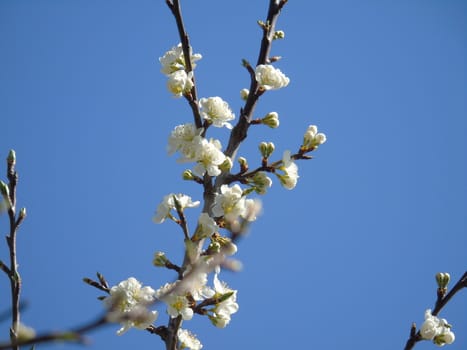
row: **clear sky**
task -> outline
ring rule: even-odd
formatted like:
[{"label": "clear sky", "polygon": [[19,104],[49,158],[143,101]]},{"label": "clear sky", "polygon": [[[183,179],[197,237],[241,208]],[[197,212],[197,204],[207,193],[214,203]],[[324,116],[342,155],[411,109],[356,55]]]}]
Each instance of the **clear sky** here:
[{"label": "clear sky", "polygon": [[[280,129],[254,128],[239,154],[249,156],[250,164],[257,164],[257,144],[261,141],[274,141],[279,158],[285,149],[297,149],[307,125],[316,124],[328,137],[328,142],[317,151],[313,160],[299,163],[299,184],[290,192],[275,182],[263,200],[264,212],[239,246],[238,258],[245,264],[242,273],[223,272],[221,276],[237,292],[240,309],[226,329],[217,329],[200,316],[184,325],[198,335],[205,349],[403,349],[412,322],[422,323],[425,309],[432,307],[436,296],[435,272],[447,271],[456,281],[467,268],[467,2],[461,0],[369,0],[291,1],[286,6],[277,24],[287,38],[274,43],[272,54],[284,57],[276,65],[292,80],[287,88],[263,95],[255,112],[258,117],[275,110],[280,114]],[[155,225],[150,219],[163,196],[171,192],[184,192],[201,201],[201,187],[181,181],[180,174],[187,167],[166,154],[167,137],[174,126],[193,120],[186,101],[170,97],[157,59],[179,42],[174,21],[163,0],[121,1],[4,0],[0,2],[0,158],[4,160],[11,147],[17,152],[19,174],[18,205],[27,207],[28,216],[19,233],[18,254],[24,285],[22,297],[29,304],[22,314],[24,322],[40,331],[65,329],[90,320],[102,313],[99,292],[80,281],[100,270],[112,284],[133,276],[156,289],[174,276],[150,265],[155,251],[164,250],[176,263],[182,255],[182,233],[174,223]],[[220,96],[228,102],[238,118],[240,105],[239,91],[250,83],[241,58],[256,62],[261,34],[255,21],[265,18],[268,1],[203,1],[182,1],[185,21],[195,51],[204,55],[196,69],[199,97]],[[160,338],[135,329],[118,338],[116,324],[92,333],[90,349],[164,349]],[[467,291],[462,292],[440,313],[453,325],[457,340],[449,349],[467,349]],[[6,276],[0,278],[0,312],[9,307],[9,291]],[[1,340],[8,338],[8,322],[0,322]],[[8,230],[7,215],[1,215],[0,228],[2,235]],[[78,348],[74,345],[44,345],[45,349]],[[225,141],[227,132],[215,129],[211,135]],[[6,244],[0,244],[0,259],[7,260]],[[419,343],[416,349],[433,349],[433,343]],[[168,319],[162,308],[158,325]],[[5,163],[0,164],[1,178],[5,180]]]}]

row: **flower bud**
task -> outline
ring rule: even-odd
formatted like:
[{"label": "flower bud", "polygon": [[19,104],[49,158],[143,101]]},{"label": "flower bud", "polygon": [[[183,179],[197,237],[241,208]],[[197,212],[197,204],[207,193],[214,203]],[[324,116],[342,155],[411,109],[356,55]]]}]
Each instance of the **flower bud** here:
[{"label": "flower bud", "polygon": [[24,207],[20,209],[19,216],[20,219],[24,219],[26,216],[26,207],[25,209]]},{"label": "flower bud", "polygon": [[256,172],[252,177],[248,179],[248,182],[253,184],[253,189],[256,193],[261,194],[265,194],[267,189],[267,188],[271,187],[272,183],[272,180],[263,172]]},{"label": "flower bud", "polygon": [[282,39],[285,37],[285,32],[281,30],[277,30],[279,31],[275,31],[273,36],[273,40]]},{"label": "flower bud", "polygon": [[16,154],[14,150],[12,148],[9,152],[8,156],[7,157],[7,161],[9,165],[15,165],[16,161]]},{"label": "flower bud", "polygon": [[0,193],[5,199],[9,198],[9,188],[7,184],[0,180]]},{"label": "flower bud", "polygon": [[261,153],[262,157],[266,159],[270,157],[273,152],[275,148],[274,144],[271,142],[261,142],[259,146],[259,149]]},{"label": "flower bud", "polygon": [[17,328],[17,332],[16,336],[19,341],[26,341],[32,339],[36,336],[36,331],[32,328],[27,326],[22,323],[19,323]]},{"label": "flower bud", "polygon": [[271,128],[276,128],[278,127],[280,123],[279,122],[278,113],[274,112],[272,112],[268,114],[261,120],[264,125],[266,125]]},{"label": "flower bud", "polygon": [[166,256],[165,253],[159,251],[155,253],[153,261],[153,265],[156,266],[161,267],[165,267],[166,265],[169,261]]},{"label": "flower bud", "polygon": [[247,158],[241,157],[239,157],[237,161],[238,161],[238,162],[240,166],[242,174],[243,173],[247,171],[249,167],[248,168],[248,163],[246,159]]},{"label": "flower bud", "polygon": [[448,273],[437,273],[435,277],[439,288],[442,289],[448,288],[447,287],[447,286],[450,280],[450,274]]},{"label": "flower bud", "polygon": [[192,171],[188,169],[184,171],[182,175],[183,180],[186,180],[190,181],[195,179],[195,177]]},{"label": "flower bud", "polygon": [[245,88],[240,91],[240,95],[241,99],[246,101],[248,98],[249,94],[249,90]]},{"label": "flower bud", "polygon": [[224,172],[227,171],[228,171],[232,168],[233,164],[231,159],[230,157],[226,157],[224,161],[220,166],[219,164],[219,169]]}]

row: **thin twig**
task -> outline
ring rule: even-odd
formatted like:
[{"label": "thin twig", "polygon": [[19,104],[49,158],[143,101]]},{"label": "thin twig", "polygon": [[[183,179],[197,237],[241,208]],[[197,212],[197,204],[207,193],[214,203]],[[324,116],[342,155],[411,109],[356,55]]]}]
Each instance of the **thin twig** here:
[{"label": "thin twig", "polygon": [[201,128],[203,125],[201,117],[198,103],[197,98],[197,92],[195,78],[191,61],[191,48],[188,35],[185,28],[181,11],[180,0],[167,0],[166,2],[174,17],[175,18],[180,39],[182,46],[184,56],[186,71],[187,73],[192,72],[192,78],[193,86],[191,90],[189,95],[185,95],[185,99],[186,98],[192,110],[195,124],[197,128]]},{"label": "thin twig", "polygon": [[23,340],[15,340],[10,343],[0,343],[0,350],[12,349],[19,349],[19,346],[32,345],[57,341],[70,341],[82,343],[85,343],[86,339],[84,338],[84,334],[96,329],[106,324],[107,324],[106,316],[103,316],[80,327],[78,327],[69,331],[45,333],[29,339]]},{"label": "thin twig", "polygon": [[[228,144],[225,152],[226,156],[233,157],[241,143],[247,136],[247,132],[250,125],[250,122],[259,97],[262,93],[254,76],[249,68],[250,74],[250,85],[249,94],[245,105],[241,110],[240,116],[238,122],[232,130]],[[281,10],[285,3],[284,1],[278,2],[275,0],[270,0],[266,22],[266,24],[263,28],[263,34],[259,54],[258,53],[257,65],[260,65],[269,63],[269,56],[271,48],[277,20]]]},{"label": "thin twig", "polygon": [[[8,203],[8,213],[10,228],[9,233],[6,239],[9,250],[10,266],[8,267],[2,263],[2,270],[7,273],[10,281],[11,299],[11,314],[12,318],[10,332],[10,339],[13,344],[17,341],[18,329],[20,322],[20,304],[21,278],[18,271],[16,238],[19,227],[26,215],[26,212],[23,208],[17,218],[16,211],[16,189],[18,181],[18,175],[15,168],[16,166],[16,156],[14,150],[10,150],[7,159],[8,194],[6,199]],[[18,345],[10,347],[15,350],[19,349]]]}]

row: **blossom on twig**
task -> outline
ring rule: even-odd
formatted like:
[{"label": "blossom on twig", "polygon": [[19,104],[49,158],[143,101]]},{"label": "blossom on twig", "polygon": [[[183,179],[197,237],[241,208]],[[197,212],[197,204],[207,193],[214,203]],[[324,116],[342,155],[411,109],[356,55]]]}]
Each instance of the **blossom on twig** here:
[{"label": "blossom on twig", "polygon": [[155,298],[155,290],[148,286],[142,287],[141,283],[133,277],[126,279],[110,289],[110,295],[103,300],[105,306],[109,311],[106,319],[111,322],[121,323],[122,327],[116,332],[119,336],[133,327],[140,329],[145,329],[157,319],[158,312],[148,310],[147,306],[153,302]]}]

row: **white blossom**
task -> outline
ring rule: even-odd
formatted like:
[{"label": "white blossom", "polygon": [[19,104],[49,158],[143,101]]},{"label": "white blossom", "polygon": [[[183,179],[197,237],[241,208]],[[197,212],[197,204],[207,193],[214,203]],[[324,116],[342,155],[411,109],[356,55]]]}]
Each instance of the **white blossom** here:
[{"label": "white blossom", "polygon": [[229,221],[235,220],[240,216],[244,216],[246,211],[245,197],[243,196],[243,192],[241,188],[238,184],[233,185],[235,186],[230,187],[227,185],[222,185],[220,189],[220,194],[216,194],[214,205],[212,211],[214,216],[218,217],[223,216]]},{"label": "white blossom", "polygon": [[191,90],[193,86],[193,80],[192,82],[193,73],[191,72],[187,73],[183,70],[178,70],[168,75],[167,86],[168,90],[176,97],[180,97]]},{"label": "white blossom", "polygon": [[283,170],[283,174],[275,173],[284,187],[289,190],[295,188],[298,180],[298,168],[293,159],[291,158],[290,151],[285,151],[283,157],[281,166],[277,169]]},{"label": "white blossom", "polygon": [[195,137],[199,136],[202,132],[203,128],[197,129],[195,125],[191,123],[187,123],[185,124],[176,126],[169,137],[167,151],[170,156],[178,150],[185,158],[181,161],[194,160],[195,156],[195,146],[194,148]]},{"label": "white blossom", "polygon": [[[185,70],[185,63],[182,45],[178,43],[178,46],[174,47],[170,50],[166,52],[163,56],[159,58],[159,60],[162,66],[161,72],[167,75],[179,70]],[[190,46],[190,55],[192,68],[194,69],[196,66],[195,62],[203,57],[199,54],[192,54],[191,52],[192,50]]]},{"label": "white blossom", "polygon": [[212,123],[213,126],[218,127],[222,127],[224,126],[231,130],[232,126],[229,121],[234,119],[235,117],[230,108],[227,102],[216,96],[217,97],[201,98],[199,103],[201,110],[200,112],[202,117],[206,120]]},{"label": "white blossom", "polygon": [[244,219],[251,222],[256,220],[258,215],[260,214],[262,208],[262,204],[260,200],[256,199],[246,199],[245,204],[245,212],[243,215]]},{"label": "white blossom", "polygon": [[198,225],[193,238],[195,241],[209,237],[214,233],[218,231],[219,229],[218,225],[217,224],[214,219],[210,217],[207,213],[201,213],[201,214],[198,220]]},{"label": "white blossom", "polygon": [[190,306],[189,300],[187,299],[185,295],[179,295],[172,292],[177,289],[177,287],[180,282],[176,282],[174,283],[168,283],[160,288],[155,292],[156,298],[162,301],[167,304],[167,313],[173,318],[178,317],[180,314],[184,320],[190,320],[193,316],[193,311]]},{"label": "white blossom", "polygon": [[153,302],[155,298],[155,292],[150,286],[142,287],[140,282],[133,277],[131,277],[115,286],[110,289],[110,295],[104,299],[104,304],[109,311],[107,318],[109,322],[116,322],[121,323],[122,327],[117,332],[118,336],[122,334],[132,327],[140,329],[145,329],[155,321],[158,315],[157,311],[148,311],[147,306]]},{"label": "white blossom", "polygon": [[455,334],[451,331],[451,327],[445,319],[440,319],[432,314],[430,309],[425,311],[425,320],[420,329],[420,334],[423,339],[432,340],[435,344],[439,346],[443,346],[446,344],[451,344],[455,339]]},{"label": "white blossom", "polygon": [[[218,279],[219,269],[218,269],[215,274],[213,282],[215,293],[216,291],[215,297],[221,298],[223,300],[216,304],[213,310],[211,315],[209,315],[210,320],[216,327],[223,328],[229,323],[231,318],[231,314],[236,313],[239,308],[238,304],[236,303],[236,299],[237,291],[229,288],[226,283],[221,281]],[[227,295],[232,294],[229,296]]]},{"label": "white blossom", "polygon": [[255,70],[255,77],[261,88],[265,90],[270,90],[279,89],[288,85],[291,80],[283,74],[279,69],[274,67],[271,65],[258,65]]},{"label": "white blossom", "polygon": [[176,194],[172,193],[165,196],[162,201],[158,206],[156,213],[153,217],[153,221],[156,223],[162,223],[167,217],[172,218],[171,210],[176,209],[175,202],[175,198],[183,211],[186,208],[191,208],[199,206],[200,202],[198,201],[193,202],[190,196],[182,194]]},{"label": "white blossom", "polygon": [[184,278],[182,288],[180,288],[180,293],[191,294],[194,300],[198,301],[206,299],[215,295],[215,291],[207,285],[207,273],[202,271],[204,270],[198,266],[194,271],[188,266],[184,274]]},{"label": "white blossom", "polygon": [[203,347],[201,343],[196,337],[196,336],[187,330],[183,329],[180,328],[177,333],[178,340],[180,344],[180,349],[184,349],[186,348],[192,350],[199,350]]},{"label": "white blossom", "polygon": [[193,170],[196,175],[202,176],[206,173],[210,176],[217,176],[221,174],[221,170],[219,168],[224,162],[226,158],[225,154],[221,150],[222,147],[220,141],[212,139],[208,140],[200,136],[194,138],[195,158],[198,163]]}]

